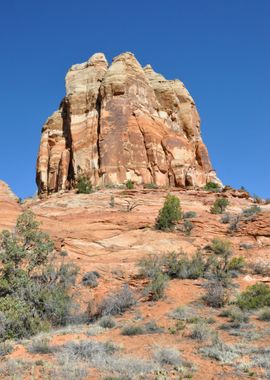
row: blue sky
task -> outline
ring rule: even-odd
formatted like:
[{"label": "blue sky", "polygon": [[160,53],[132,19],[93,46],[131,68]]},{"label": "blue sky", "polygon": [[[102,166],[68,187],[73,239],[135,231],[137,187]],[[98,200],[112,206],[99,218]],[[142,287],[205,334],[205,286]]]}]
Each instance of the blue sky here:
[{"label": "blue sky", "polygon": [[31,195],[36,191],[35,180],[35,165],[42,125],[48,116],[57,108],[64,94],[64,77],[70,65],[84,61],[95,52],[103,51],[109,61],[121,52],[132,51],[143,66],[148,63],[169,79],[179,78],[183,81],[195,100],[202,120],[202,134],[209,151],[213,165],[222,181],[235,187],[245,186],[250,192],[270,198],[269,145],[270,141],[270,0],[264,0],[105,0],[101,1],[75,0],[9,0],[1,3],[0,24],[1,120],[0,178],[6,181],[21,198]]}]

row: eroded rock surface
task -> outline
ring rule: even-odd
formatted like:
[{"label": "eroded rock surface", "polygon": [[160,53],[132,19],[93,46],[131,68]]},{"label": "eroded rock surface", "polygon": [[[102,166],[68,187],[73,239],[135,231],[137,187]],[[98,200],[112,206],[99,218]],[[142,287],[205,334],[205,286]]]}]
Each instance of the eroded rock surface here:
[{"label": "eroded rock surface", "polygon": [[209,181],[219,182],[209,160],[207,149],[202,140],[200,132],[200,119],[194,101],[180,80],[167,80],[161,75],[155,72],[149,64],[143,69],[132,53],[124,53],[114,58],[110,67],[103,53],[96,53],[87,62],[72,66],[66,76],[66,95],[59,108],[46,122],[43,128],[37,163],[37,182],[40,193],[49,193],[72,188],[79,173],[87,174],[94,185],[120,184],[130,179],[136,183],[154,183],[160,186],[170,185],[179,187],[194,186],[202,186]]},{"label": "eroded rock surface", "polygon": [[14,228],[16,220],[18,216],[21,211],[21,207],[16,196],[9,187],[4,181],[0,180],[0,231],[4,229],[10,229]]}]

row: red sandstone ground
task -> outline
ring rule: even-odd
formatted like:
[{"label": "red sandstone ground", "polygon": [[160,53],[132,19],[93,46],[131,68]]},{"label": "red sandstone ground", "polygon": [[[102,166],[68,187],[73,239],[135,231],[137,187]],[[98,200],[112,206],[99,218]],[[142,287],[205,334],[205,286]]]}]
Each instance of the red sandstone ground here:
[{"label": "red sandstone ground", "polygon": [[[105,189],[86,195],[69,192],[58,193],[42,199],[29,199],[20,206],[15,197],[0,196],[0,228],[13,228],[17,215],[24,210],[31,209],[41,223],[42,229],[48,232],[54,240],[58,251],[62,250],[68,253],[68,259],[76,263],[80,269],[78,283],[74,289],[82,309],[86,309],[88,302],[93,299],[97,304],[107,294],[118,288],[124,283],[128,283],[139,296],[144,283],[136,277],[138,260],[149,253],[160,255],[173,251],[182,250],[190,254],[209,243],[214,238],[226,238],[232,243],[235,256],[245,256],[247,264],[246,272],[235,280],[241,289],[258,281],[270,282],[270,277],[254,274],[252,268],[256,262],[261,261],[270,264],[270,205],[261,205],[262,210],[252,222],[241,222],[239,230],[232,236],[227,233],[227,224],[220,223],[220,215],[212,215],[209,210],[218,194],[204,191],[171,189],[170,192],[179,197],[183,211],[195,211],[197,215],[192,221],[195,227],[190,236],[185,236],[181,229],[181,223],[175,232],[159,232],[153,228],[158,211],[162,206],[168,190],[164,189],[149,190],[139,189],[135,190]],[[50,334],[51,344],[58,345],[72,340],[91,339],[116,343],[122,345],[124,353],[130,356],[146,359],[151,359],[153,347],[173,347],[179,349],[184,359],[194,364],[196,368],[192,378],[198,380],[262,378],[263,371],[256,368],[254,373],[237,373],[233,367],[221,364],[213,359],[205,358],[197,352],[206,342],[197,342],[189,338],[190,325],[176,334],[171,334],[168,329],[176,323],[167,315],[178,306],[191,305],[199,316],[212,317],[215,321],[210,327],[215,330],[228,319],[217,316],[220,311],[205,306],[201,299],[204,293],[203,280],[170,280],[164,299],[153,303],[142,297],[140,302],[122,316],[116,317],[117,325],[114,329],[104,331],[96,336],[87,336],[86,333],[90,326],[84,325],[78,331],[62,333],[55,331]],[[17,344],[13,353],[3,360],[13,358],[33,361],[32,376],[29,372],[21,378],[47,379],[36,361],[41,360],[52,364],[55,360],[52,354],[45,355],[28,353],[24,344]],[[133,321],[139,325],[153,320],[164,329],[162,333],[133,336],[121,336],[121,326]],[[244,197],[242,193],[227,191],[223,195],[229,198],[228,212],[237,214],[251,205],[253,201]],[[219,334],[226,343],[244,343],[248,345],[263,346],[269,345],[270,335],[264,334],[257,340],[249,342],[240,337],[231,336],[227,331],[219,330]],[[80,283],[81,275],[93,269],[101,274],[98,287],[94,289],[85,288]],[[270,322],[259,322],[255,316],[251,316],[252,322],[258,332],[270,330]],[[103,379],[106,374],[93,368],[90,372],[89,379]],[[172,369],[166,377],[148,377],[159,379],[181,379],[180,375]],[[126,211],[127,201],[139,203],[138,207],[130,212]],[[251,249],[240,248],[242,243],[251,244]],[[111,195],[115,199],[115,207],[110,206]]]}]

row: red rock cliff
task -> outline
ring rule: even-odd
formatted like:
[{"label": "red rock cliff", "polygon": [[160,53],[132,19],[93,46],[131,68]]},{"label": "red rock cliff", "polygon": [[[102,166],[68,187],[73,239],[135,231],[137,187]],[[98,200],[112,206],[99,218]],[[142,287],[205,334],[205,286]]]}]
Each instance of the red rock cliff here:
[{"label": "red rock cliff", "polygon": [[219,182],[209,160],[207,149],[202,140],[200,132],[200,119],[194,101],[180,80],[167,80],[148,65],[143,69],[132,53],[123,53],[115,58],[109,67],[103,53],[96,53],[85,63],[72,66],[66,76],[66,96],[62,101],[59,109],[49,117],[43,128],[37,163],[37,183],[40,193],[73,188],[78,173],[86,173],[94,185],[119,184],[129,179],[137,183],[154,183],[160,186],[169,185],[180,187],[193,186],[202,186],[209,181]]}]

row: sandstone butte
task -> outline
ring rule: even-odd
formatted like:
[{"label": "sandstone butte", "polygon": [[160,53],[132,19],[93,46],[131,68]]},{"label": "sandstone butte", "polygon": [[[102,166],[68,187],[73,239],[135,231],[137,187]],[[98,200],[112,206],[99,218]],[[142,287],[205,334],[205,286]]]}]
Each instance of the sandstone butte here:
[{"label": "sandstone butte", "polygon": [[207,149],[201,138],[200,127],[200,118],[193,99],[180,80],[167,80],[161,75],[155,72],[149,64],[143,68],[132,53],[126,52],[114,58],[110,67],[103,53],[96,53],[86,62],[72,66],[66,76],[66,95],[61,102],[59,109],[50,116],[43,127],[37,163],[36,179],[39,193],[49,193],[73,188],[77,177],[82,173],[90,178],[93,185],[121,184],[130,179],[138,184],[147,183],[154,183],[159,186],[200,187],[211,181],[220,183],[210,162]]}]

